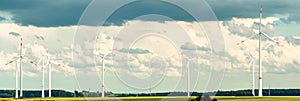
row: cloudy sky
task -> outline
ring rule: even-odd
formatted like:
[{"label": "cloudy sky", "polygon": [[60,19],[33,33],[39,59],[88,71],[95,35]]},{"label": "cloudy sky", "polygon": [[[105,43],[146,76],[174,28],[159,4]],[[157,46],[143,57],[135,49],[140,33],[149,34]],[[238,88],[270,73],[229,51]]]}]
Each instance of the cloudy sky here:
[{"label": "cloudy sky", "polygon": [[[27,58],[23,60],[24,89],[41,89],[41,68],[31,65],[28,61],[38,62],[41,56],[40,52],[45,53],[47,48],[50,54],[54,54],[53,60],[62,66],[53,65],[52,76],[53,89],[76,90],[89,90],[97,91],[101,90],[102,68],[102,56],[108,54],[105,60],[105,78],[106,90],[117,92],[135,92],[186,91],[187,69],[189,67],[191,82],[190,90],[199,91],[205,91],[211,88],[217,88],[221,90],[251,89],[252,70],[249,65],[251,59],[248,54],[254,55],[256,79],[258,72],[258,42],[257,37],[259,22],[259,6],[263,5],[262,31],[274,38],[274,42],[263,38],[262,45],[264,87],[279,88],[299,88],[300,81],[296,78],[300,76],[300,34],[300,0],[278,0],[274,1],[266,0],[208,0],[204,1],[198,0],[183,1],[164,2],[156,0],[131,2],[131,0],[124,1],[98,0],[94,1],[88,0],[28,0],[24,1],[12,0],[0,0],[0,7],[0,83],[0,89],[14,89],[16,64],[5,65],[11,58],[18,55],[20,38],[23,37],[23,52]],[[216,53],[214,43],[222,42],[219,47],[224,47],[221,57],[223,65],[214,67],[215,61],[213,57]],[[210,34],[213,28],[220,37]],[[48,86],[48,80],[46,75],[46,89]],[[197,11],[188,11],[194,7]],[[199,20],[196,15],[202,15]],[[48,76],[48,66],[45,72]],[[211,75],[217,75],[218,79]]]}]

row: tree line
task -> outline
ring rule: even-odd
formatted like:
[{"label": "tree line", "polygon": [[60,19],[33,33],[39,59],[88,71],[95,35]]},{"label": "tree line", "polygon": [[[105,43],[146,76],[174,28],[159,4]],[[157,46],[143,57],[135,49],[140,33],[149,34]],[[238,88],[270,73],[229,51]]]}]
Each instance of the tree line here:
[{"label": "tree line", "polygon": [[[101,97],[101,95],[102,95],[100,91],[95,92],[87,91],[88,90],[78,91],[76,90],[72,92],[73,91],[57,90],[52,90],[52,97]],[[119,93],[105,92],[106,97],[107,96],[122,97],[127,97],[132,96],[130,97],[139,96],[185,96],[188,94],[185,92],[170,92],[150,93]],[[266,96],[300,96],[300,89],[263,89],[263,95]],[[226,91],[208,92],[208,94],[211,94],[215,93],[217,97],[218,96],[252,96],[251,90],[249,90]],[[28,98],[41,97],[41,91],[39,90],[26,90],[24,91],[23,92],[23,97]],[[0,98],[13,98],[15,94],[15,90],[0,90]],[[198,92],[191,92],[191,96],[200,96],[204,93]],[[46,89],[45,94],[45,96],[48,96],[48,92]],[[257,96],[258,91],[256,88],[255,92]]]}]

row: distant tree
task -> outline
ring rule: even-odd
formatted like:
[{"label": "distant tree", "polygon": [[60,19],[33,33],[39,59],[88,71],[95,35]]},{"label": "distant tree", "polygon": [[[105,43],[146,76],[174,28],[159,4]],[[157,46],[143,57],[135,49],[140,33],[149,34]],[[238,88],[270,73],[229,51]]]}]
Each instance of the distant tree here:
[{"label": "distant tree", "polygon": [[74,92],[75,97],[80,97],[78,96],[79,94],[79,93],[76,89]]},{"label": "distant tree", "polygon": [[36,96],[32,93],[30,93],[29,97],[34,97]]}]

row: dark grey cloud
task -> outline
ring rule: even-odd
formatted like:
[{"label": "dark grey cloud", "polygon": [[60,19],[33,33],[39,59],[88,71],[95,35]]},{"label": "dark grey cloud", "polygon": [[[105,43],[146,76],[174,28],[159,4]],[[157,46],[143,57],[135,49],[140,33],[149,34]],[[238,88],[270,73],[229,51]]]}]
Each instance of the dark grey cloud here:
[{"label": "dark grey cloud", "polygon": [[41,40],[45,40],[43,36],[34,35],[35,38]]},{"label": "dark grey cloud", "polygon": [[0,3],[0,10],[5,11],[7,11],[15,15],[13,19],[11,19],[16,21],[14,22],[23,25],[30,25],[47,27],[52,26],[63,26],[76,25],[82,13],[91,0],[28,0],[24,1],[14,0],[1,0]]},{"label": "dark grey cloud", "polygon": [[189,43],[184,43],[183,46],[182,44],[180,48],[184,50],[196,50],[197,48],[196,49],[197,46],[193,44],[188,42]]},{"label": "dark grey cloud", "polygon": [[[46,0],[29,0],[25,1],[11,0],[2,0],[0,3],[0,10],[8,11],[14,14],[16,16],[12,19],[17,23],[23,25],[32,25],[45,27],[56,26],[61,26],[76,25],[82,14],[85,9],[92,0]],[[124,21],[131,20],[139,16],[147,14],[155,14],[164,15],[169,17],[175,20],[179,20],[194,21],[193,17],[186,12],[182,9],[176,6],[161,1],[155,0],[141,0],[131,4],[126,5],[120,8],[110,16],[110,18],[106,21],[105,25],[122,25]],[[105,2],[109,2],[113,3],[119,1],[114,1],[106,0]]]},{"label": "dark grey cloud", "polygon": [[119,51],[120,52],[132,54],[145,54],[150,53],[150,51],[145,49],[135,48],[137,49],[127,49],[123,48],[117,51]]},{"label": "dark grey cloud", "polygon": [[300,45],[300,39],[297,39],[292,36],[286,36],[285,39],[289,44],[298,45]]},{"label": "dark grey cloud", "polygon": [[9,32],[9,34],[16,37],[20,36],[20,34],[15,32]]},{"label": "dark grey cloud", "polygon": [[180,48],[183,50],[192,50],[205,51],[209,51],[212,49],[205,47],[199,46],[192,43],[186,42],[188,43],[184,43],[183,46],[182,44]]},{"label": "dark grey cloud", "polygon": [[300,9],[300,1],[298,0],[207,0],[208,3],[211,7],[219,20],[228,20],[232,18],[232,17],[249,18],[258,18],[259,16],[259,6],[262,5],[263,7],[263,16],[266,17],[274,16],[276,14],[288,14],[290,15],[289,20],[299,22],[300,20],[300,13],[299,15]]},{"label": "dark grey cloud", "polygon": [[[16,23],[23,25],[30,25],[46,27],[55,26],[65,26],[76,25],[82,14],[85,9],[92,0],[28,0],[24,1],[16,0],[0,0],[0,10],[9,12],[15,15],[13,19]],[[277,0],[273,1],[267,0],[261,0],[257,1],[249,0],[206,0],[211,7],[214,12],[219,20],[228,20],[234,17],[251,18],[255,18],[259,17],[259,5],[262,4],[264,8],[264,17],[273,16],[276,14],[289,14],[290,16],[288,20],[300,22],[300,0]],[[139,0],[134,5],[130,4],[122,7],[111,15],[109,19],[107,20],[106,25],[121,25],[124,21],[131,20],[139,16],[147,14],[157,14],[167,16],[174,20],[187,21],[195,21],[193,17],[186,12],[182,8],[157,0]],[[119,1],[104,0],[103,2],[109,2],[114,3]]]},{"label": "dark grey cloud", "polygon": [[5,18],[1,17],[0,16],[0,21],[5,20],[7,20]]}]

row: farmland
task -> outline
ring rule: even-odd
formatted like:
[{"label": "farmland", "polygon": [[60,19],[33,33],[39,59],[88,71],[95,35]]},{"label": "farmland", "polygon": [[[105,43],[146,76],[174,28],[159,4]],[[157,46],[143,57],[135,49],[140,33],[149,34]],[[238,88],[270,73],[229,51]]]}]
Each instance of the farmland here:
[{"label": "farmland", "polygon": [[[75,100],[79,101],[94,100],[113,101],[161,101],[159,100],[166,101],[180,101],[187,100],[187,98],[185,97],[171,96],[167,96],[169,97],[120,97],[102,98],[96,97],[86,98],[82,97],[76,98],[42,98],[44,99],[40,98],[17,99],[5,98],[0,98],[0,100],[14,101],[16,100],[18,101],[27,100],[53,100],[66,101]],[[237,97],[229,96],[217,96],[211,98],[215,98],[219,101],[300,101],[300,96],[279,96],[263,97],[259,97],[241,96]],[[197,97],[192,97],[189,99],[194,99]]]}]

